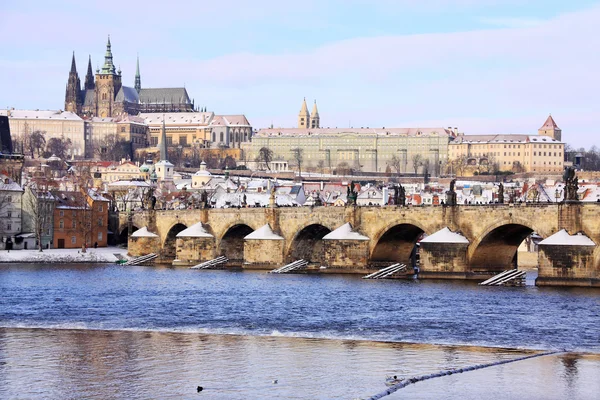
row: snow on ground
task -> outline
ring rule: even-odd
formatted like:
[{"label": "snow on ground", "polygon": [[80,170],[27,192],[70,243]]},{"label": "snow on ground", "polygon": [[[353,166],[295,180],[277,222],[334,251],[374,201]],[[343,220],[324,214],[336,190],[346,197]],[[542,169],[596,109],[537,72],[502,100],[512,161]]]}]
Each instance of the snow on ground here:
[{"label": "snow on ground", "polygon": [[38,250],[12,250],[10,251],[0,250],[0,263],[13,262],[36,263],[87,263],[91,262],[108,263],[114,263],[120,259],[114,254],[119,254],[122,258],[129,259],[127,255],[127,249],[115,247],[105,247],[107,248],[87,249],[86,253],[81,253],[81,249],[46,249],[41,252]]}]

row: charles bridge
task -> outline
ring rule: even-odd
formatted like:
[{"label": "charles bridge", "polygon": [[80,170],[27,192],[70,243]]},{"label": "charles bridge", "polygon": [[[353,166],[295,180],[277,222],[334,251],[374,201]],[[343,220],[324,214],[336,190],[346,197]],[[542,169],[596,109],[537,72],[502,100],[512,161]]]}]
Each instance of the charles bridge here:
[{"label": "charles bridge", "polygon": [[[274,268],[298,259],[304,259],[323,272],[365,273],[397,262],[409,264],[414,254],[415,244],[423,234],[432,235],[443,230],[449,233],[438,240],[421,242],[419,278],[480,279],[516,266],[517,249],[520,243],[534,231],[543,238],[549,238],[564,229],[571,238],[583,237],[588,242],[581,246],[577,240],[558,243],[540,244],[537,285],[600,286],[600,237],[600,205],[594,203],[564,202],[556,204],[509,204],[409,207],[386,206],[381,207],[292,207],[162,210],[139,211],[131,215],[120,213],[118,233],[123,240],[128,240],[129,252],[134,256],[157,252],[162,262],[172,262],[176,265],[190,265],[222,255],[227,257],[231,266],[262,269]],[[335,236],[336,241],[324,237],[346,223],[350,224],[352,235]],[[138,237],[130,234],[144,226],[151,234]],[[200,231],[186,236],[190,227]],[[263,234],[245,238],[254,231]]]}]

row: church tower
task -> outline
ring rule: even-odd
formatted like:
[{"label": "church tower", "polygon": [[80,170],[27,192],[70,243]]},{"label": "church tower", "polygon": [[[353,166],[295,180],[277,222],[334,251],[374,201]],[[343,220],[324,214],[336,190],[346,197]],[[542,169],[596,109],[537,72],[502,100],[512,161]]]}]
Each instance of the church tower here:
[{"label": "church tower", "polygon": [[549,116],[541,128],[539,128],[538,133],[539,135],[546,136],[550,137],[558,141],[561,141],[562,132],[550,114]]},{"label": "church tower", "polygon": [[93,72],[92,74],[91,56],[89,56],[89,58],[86,77],[85,78],[84,89],[87,90],[92,90],[95,88],[94,77]]},{"label": "church tower", "polygon": [[96,116],[104,118],[114,116],[115,112],[115,106],[114,101],[117,94],[121,87],[121,74],[116,72],[113,62],[111,47],[110,36],[108,39],[104,65],[96,74],[96,99],[97,109]]},{"label": "church tower", "polygon": [[300,112],[298,118],[298,128],[308,128],[310,123],[310,115],[308,111],[306,102],[305,98],[304,98]]},{"label": "church tower", "polygon": [[315,100],[311,114],[310,121],[310,128],[320,128],[320,119],[319,114],[317,109],[316,100]]},{"label": "church tower", "polygon": [[139,55],[137,58],[136,69],[136,71],[134,87],[138,93],[141,91],[141,79],[139,67]]},{"label": "church tower", "polygon": [[73,52],[71,68],[69,75],[68,82],[66,87],[65,104],[65,110],[75,113],[79,113],[82,105],[80,80],[77,73],[74,52]]}]

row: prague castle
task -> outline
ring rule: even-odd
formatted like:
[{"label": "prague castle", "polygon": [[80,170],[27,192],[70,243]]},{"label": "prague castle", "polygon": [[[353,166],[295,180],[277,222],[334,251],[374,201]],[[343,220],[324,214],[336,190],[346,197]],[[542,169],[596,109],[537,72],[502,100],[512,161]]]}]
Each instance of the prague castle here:
[{"label": "prague castle", "polygon": [[84,85],[82,90],[78,73],[76,68],[75,55],[73,55],[65,96],[65,110],[76,114],[82,117],[117,117],[152,112],[190,112],[195,111],[193,102],[189,97],[185,88],[142,88],[138,57],[134,87],[124,86],[122,82],[122,74],[120,69],[116,70],[113,60],[110,38],[107,43],[105,58],[102,68],[97,69],[95,76],[92,72],[91,56],[89,60]]}]

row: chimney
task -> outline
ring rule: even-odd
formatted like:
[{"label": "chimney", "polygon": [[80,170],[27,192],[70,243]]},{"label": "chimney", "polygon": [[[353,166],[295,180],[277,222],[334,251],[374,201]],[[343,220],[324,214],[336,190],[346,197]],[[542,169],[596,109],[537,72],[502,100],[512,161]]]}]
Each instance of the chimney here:
[{"label": "chimney", "polygon": [[456,127],[454,127],[454,132],[457,136],[458,134],[458,128]]}]

